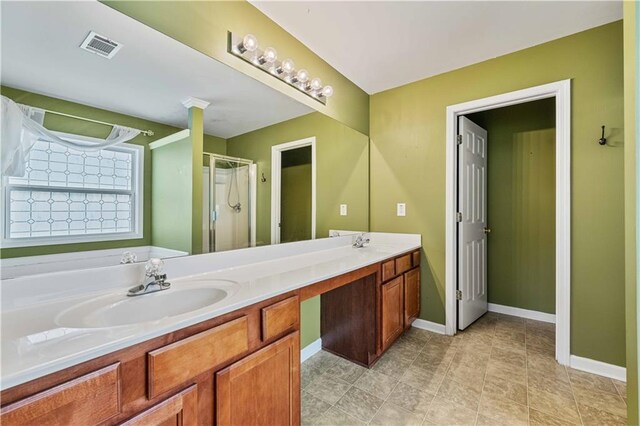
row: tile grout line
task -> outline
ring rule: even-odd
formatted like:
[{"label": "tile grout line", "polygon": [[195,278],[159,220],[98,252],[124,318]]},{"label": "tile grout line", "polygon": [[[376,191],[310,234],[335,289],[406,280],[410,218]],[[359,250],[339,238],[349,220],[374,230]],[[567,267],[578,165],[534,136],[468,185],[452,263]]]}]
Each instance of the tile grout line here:
[{"label": "tile grout line", "polygon": [[582,414],[580,410],[578,405],[576,396],[573,388],[573,384],[570,376],[566,366],[563,366],[568,378],[572,396],[574,401],[576,410],[578,413],[579,418],[582,426],[583,424],[584,426],[584,421],[582,418]]},{"label": "tile grout line", "polygon": [[[439,384],[437,389],[434,395],[434,401],[436,397],[437,398],[439,392],[444,382],[453,362],[453,359],[459,350],[458,346],[457,348],[456,346],[454,355],[451,361],[447,366],[442,379]],[[423,421],[423,425],[426,420],[426,416],[425,414],[425,418]],[[433,402],[433,399],[431,403],[430,406]]]},{"label": "tile grout line", "polygon": [[485,374],[484,372],[483,379],[482,388],[480,393],[480,397],[476,411],[476,418],[474,424],[477,425],[479,417],[480,406],[482,399],[486,382],[486,380],[488,369],[488,363],[490,362],[493,349],[496,330],[497,320],[495,325],[494,323],[493,330],[493,332],[491,341],[491,345],[489,353],[489,360],[487,361],[487,365],[485,369]]},{"label": "tile grout line", "polygon": [[529,383],[528,360],[528,347],[527,342],[528,328],[526,320],[525,321],[525,378],[526,393],[527,401],[527,422],[530,426],[531,422],[530,416],[531,410],[530,404],[529,389]]}]

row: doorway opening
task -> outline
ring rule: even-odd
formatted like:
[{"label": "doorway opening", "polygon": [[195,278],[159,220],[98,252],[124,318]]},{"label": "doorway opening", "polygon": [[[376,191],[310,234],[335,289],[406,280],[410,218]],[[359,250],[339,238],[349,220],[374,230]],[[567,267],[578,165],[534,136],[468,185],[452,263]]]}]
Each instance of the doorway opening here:
[{"label": "doorway opening", "polygon": [[316,170],[315,137],[273,146],[272,151],[272,190],[271,205],[272,209],[271,232],[271,240],[273,244],[315,239],[316,217]]},{"label": "doorway opening", "polygon": [[[570,361],[570,290],[570,81],[567,80],[447,107],[447,141],[446,175],[447,179],[446,279],[446,333],[452,335],[469,325],[489,309],[489,297],[517,306],[494,305],[491,310],[523,316],[543,312],[538,320],[551,321],[555,311],[555,358],[561,364],[568,365]],[[513,111],[542,106],[555,108],[540,126],[545,127],[552,123],[554,128],[531,130],[503,147],[504,152],[490,148],[492,137],[479,123],[506,113],[510,125],[515,124],[507,115]],[[497,283],[493,295],[487,287],[487,272]],[[488,243],[486,235],[497,235],[492,243]],[[488,255],[488,248],[496,251]],[[504,109],[516,105],[517,109]],[[495,170],[488,171],[493,163]],[[541,280],[548,280],[542,287]]]}]

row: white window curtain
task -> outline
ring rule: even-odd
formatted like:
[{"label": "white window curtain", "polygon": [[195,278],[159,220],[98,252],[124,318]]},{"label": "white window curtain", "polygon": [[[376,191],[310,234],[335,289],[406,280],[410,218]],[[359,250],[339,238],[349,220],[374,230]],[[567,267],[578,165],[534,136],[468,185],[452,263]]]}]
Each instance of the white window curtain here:
[{"label": "white window curtain", "polygon": [[103,142],[95,143],[95,140],[77,141],[71,141],[61,138],[43,126],[45,111],[37,108],[18,104],[2,95],[1,118],[0,155],[3,176],[20,177],[24,175],[26,159],[30,150],[38,139],[59,144],[78,151],[98,151],[108,147],[129,141],[140,134],[140,130],[121,126],[114,126],[110,134]]}]

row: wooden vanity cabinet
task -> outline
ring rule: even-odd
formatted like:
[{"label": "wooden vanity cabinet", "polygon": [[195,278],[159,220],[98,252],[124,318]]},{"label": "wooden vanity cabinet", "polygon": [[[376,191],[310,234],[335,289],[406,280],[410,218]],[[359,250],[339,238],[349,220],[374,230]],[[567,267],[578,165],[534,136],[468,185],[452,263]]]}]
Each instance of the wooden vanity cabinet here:
[{"label": "wooden vanity cabinet", "polygon": [[380,351],[384,351],[402,334],[403,330],[408,329],[420,313],[420,251],[416,250],[382,263],[380,274],[382,278],[379,301],[380,305]]},{"label": "wooden vanity cabinet", "polygon": [[292,426],[300,424],[300,359],[299,332],[294,332],[233,364],[216,374],[216,425],[221,426],[246,425],[288,425]]},{"label": "wooden vanity cabinet", "polygon": [[40,424],[53,425],[183,425],[299,425],[300,419],[300,302],[322,294],[321,325],[323,348],[370,368],[420,313],[420,251],[412,251],[254,304],[203,322],[189,326],[2,391],[0,421],[3,426]]},{"label": "wooden vanity cabinet", "polygon": [[371,367],[404,331],[411,326],[412,322],[418,317],[420,309],[420,251],[416,250],[382,261],[376,266],[372,265],[326,281],[312,285],[301,290],[302,300],[321,294],[321,332],[323,349],[366,367]]},{"label": "wooden vanity cabinet", "polygon": [[382,322],[381,331],[382,347],[385,351],[402,332],[404,328],[403,301],[403,277],[401,276],[381,285],[381,310]]},{"label": "wooden vanity cabinet", "polygon": [[[46,425],[145,425],[213,425],[216,418],[223,419],[216,409],[228,406],[264,417],[264,424],[283,425],[299,424],[300,406],[299,366],[300,362],[299,333],[299,296],[296,290],[132,346],[17,386],[1,391],[0,423],[4,426],[41,424]],[[273,404],[279,404],[277,413],[282,413],[285,399],[289,420],[280,422],[283,416],[269,417]],[[227,397],[223,391],[226,378],[232,378],[229,382]],[[282,389],[288,393],[289,399],[282,397]],[[269,397],[268,392],[275,392],[279,397]]]}]

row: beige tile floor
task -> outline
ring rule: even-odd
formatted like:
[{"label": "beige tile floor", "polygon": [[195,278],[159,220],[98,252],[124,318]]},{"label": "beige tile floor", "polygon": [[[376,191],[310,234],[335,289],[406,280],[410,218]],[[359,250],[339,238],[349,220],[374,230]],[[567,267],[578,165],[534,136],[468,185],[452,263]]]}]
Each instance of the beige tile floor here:
[{"label": "beige tile floor", "polygon": [[308,425],[451,425],[607,425],[626,424],[626,390],[625,383],[559,366],[553,358],[555,335],[553,325],[489,312],[466,330],[452,338],[413,328],[407,331],[370,370],[323,351],[319,352],[302,364],[302,425]]}]

